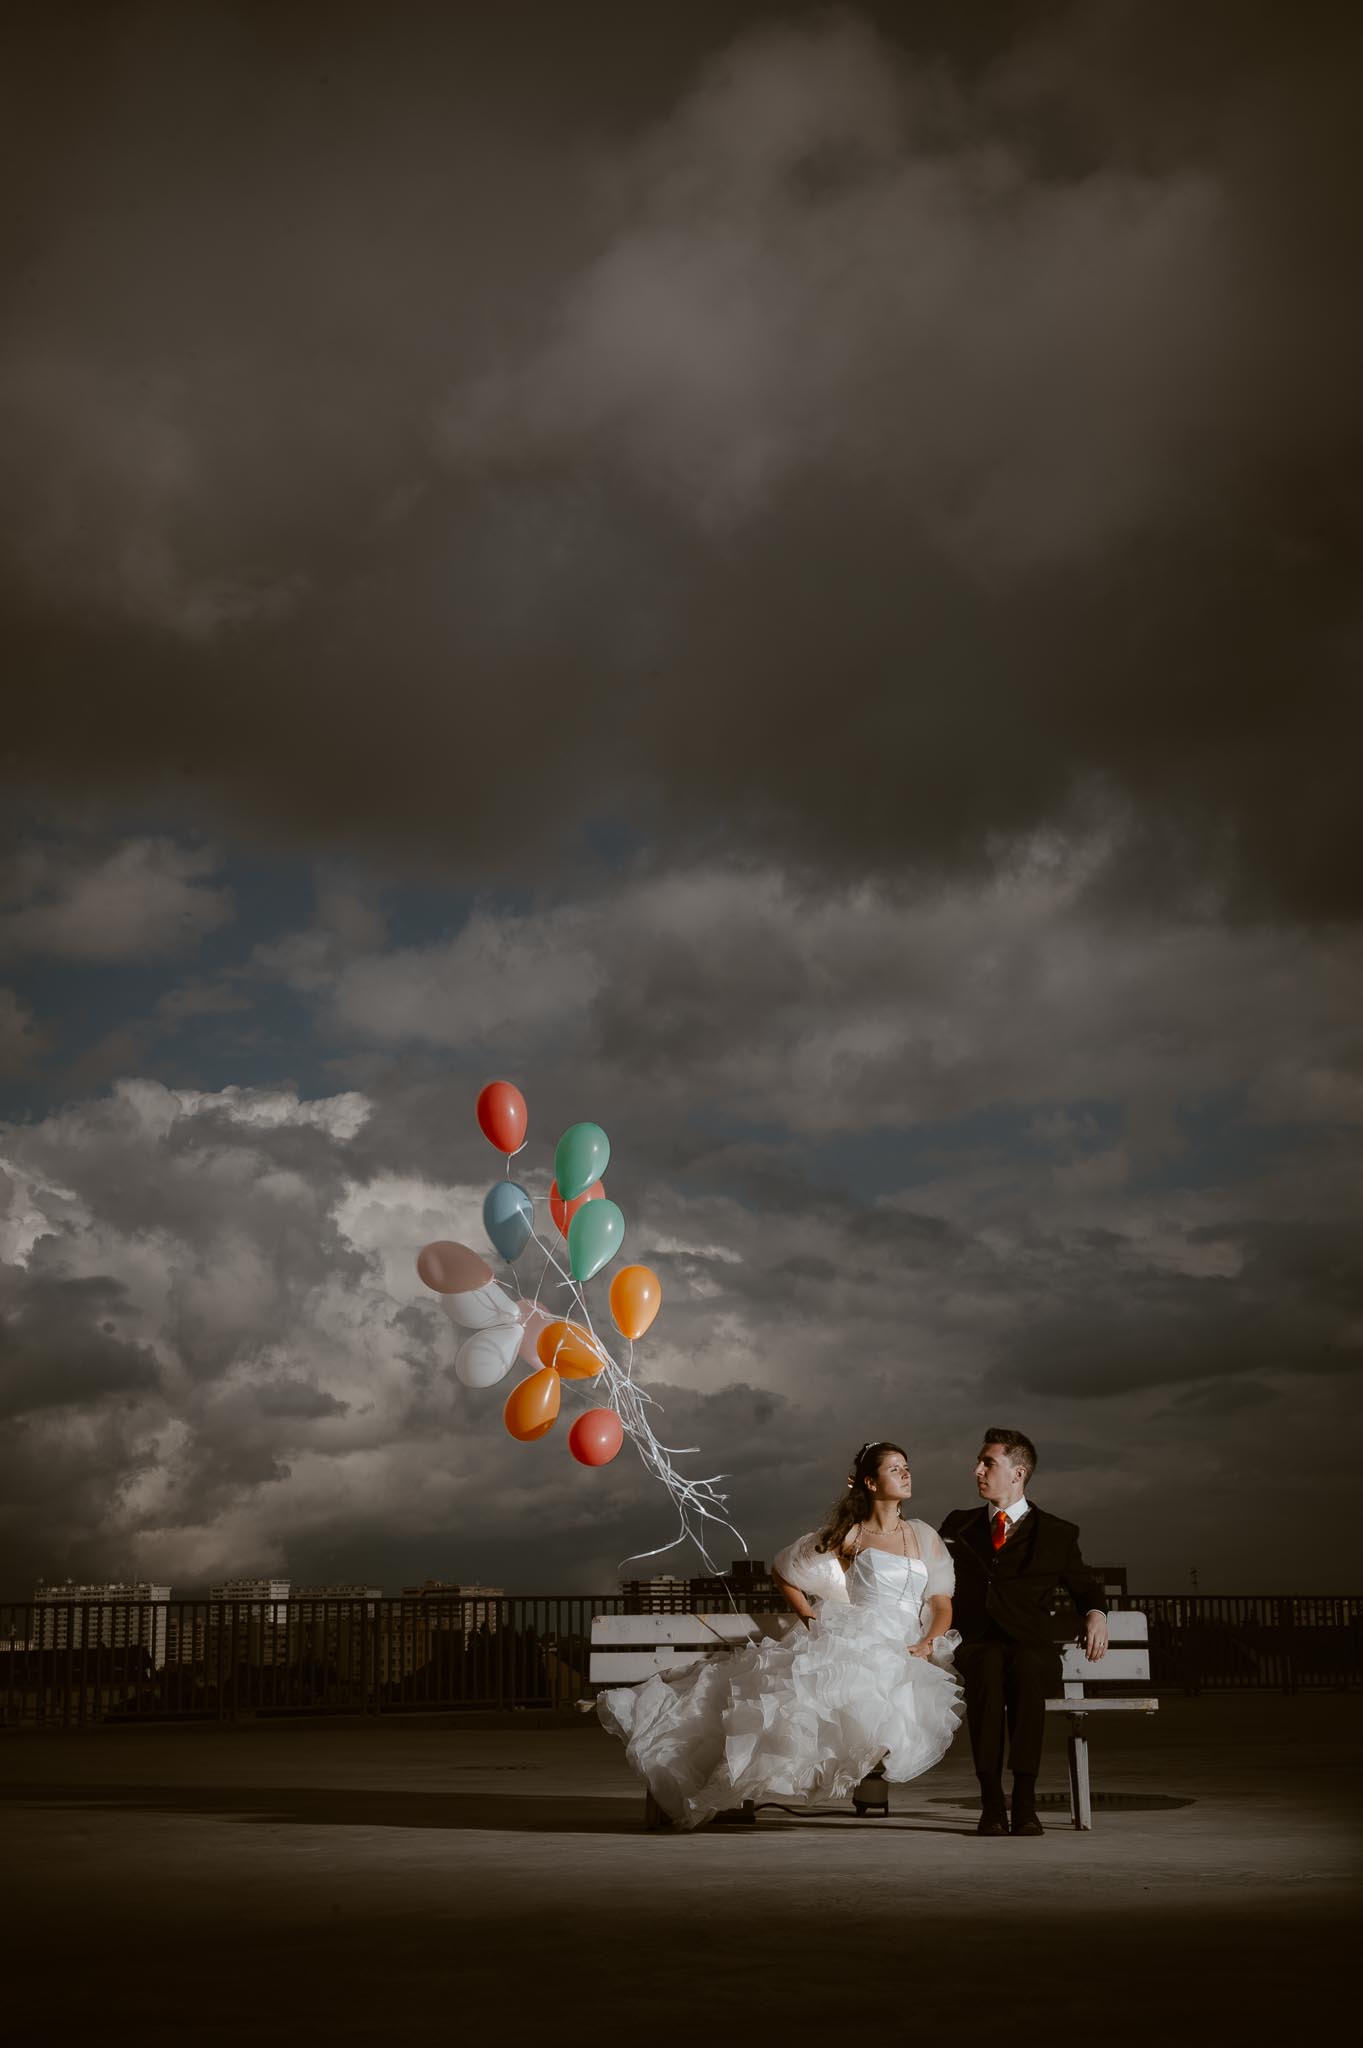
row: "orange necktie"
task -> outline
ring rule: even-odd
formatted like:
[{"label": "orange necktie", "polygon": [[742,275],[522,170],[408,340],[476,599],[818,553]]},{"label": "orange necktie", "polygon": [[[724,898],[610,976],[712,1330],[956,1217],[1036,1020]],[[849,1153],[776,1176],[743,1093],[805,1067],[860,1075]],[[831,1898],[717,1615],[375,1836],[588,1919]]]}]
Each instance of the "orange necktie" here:
[{"label": "orange necktie", "polygon": [[992,1537],[994,1548],[998,1550],[1002,1548],[1008,1539],[1009,1531],[1009,1519],[1005,1511],[999,1510],[993,1519]]}]

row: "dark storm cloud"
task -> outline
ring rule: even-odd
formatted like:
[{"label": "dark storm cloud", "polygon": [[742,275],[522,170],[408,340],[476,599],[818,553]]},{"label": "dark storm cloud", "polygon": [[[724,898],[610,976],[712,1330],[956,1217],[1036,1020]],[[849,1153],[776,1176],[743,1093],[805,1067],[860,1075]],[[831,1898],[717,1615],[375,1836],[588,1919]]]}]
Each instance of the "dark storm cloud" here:
[{"label": "dark storm cloud", "polygon": [[164,789],[182,812],[370,847],[430,870],[565,876],[605,820],[682,845],[749,845],[851,867],[988,862],[1003,839],[1084,807],[1116,815],[1109,894],[1163,898],[1207,881],[1319,912],[1357,907],[1356,658],[1357,289],[1339,260],[1356,133],[1344,89],[1357,29],[1338,10],[985,9],[974,28],[892,8],[872,16],[701,9],[649,39],[615,10],[547,12],[532,45],[492,26],[462,35],[439,16],[113,10],[82,50],[43,27],[10,143],[29,203],[0,378],[9,450],[4,592],[22,698],[6,740],[8,771],[60,788]]},{"label": "dark storm cloud", "polygon": [[414,1277],[413,1250],[435,1235],[481,1242],[481,1193],[499,1168],[471,1120],[476,1087],[505,1071],[530,1095],[533,1142],[516,1169],[542,1195],[558,1129],[585,1114],[607,1123],[630,1256],[655,1264],[667,1299],[637,1368],[693,1471],[727,1471],[736,1523],[760,1553],[814,1520],[867,1435],[907,1440],[923,1513],[960,1503],[983,1424],[1015,1420],[1042,1443],[1045,1504],[1082,1515],[1094,1548],[1176,1586],[1190,1561],[1245,1584],[1230,1517],[1271,1453],[1285,1526],[1277,1583],[1321,1583],[1316,1468],[1350,1414],[1359,1322],[1357,803],[1356,29],[1335,13],[1237,6],[607,7],[486,11],[239,6],[42,11],[1,142],[24,207],[0,356],[0,598],[13,676],[0,769],[30,800],[0,865],[0,1062],[37,1083],[4,1142],[8,1569],[170,1575],[183,1588],[241,1569],[403,1584],[431,1573],[539,1585],[596,1586],[673,1532],[662,1497],[631,1457],[586,1475],[556,1438],[527,1452],[500,1427],[501,1396],[453,1379],[454,1333]]},{"label": "dark storm cloud", "polygon": [[1246,1256],[1234,1275],[1174,1273],[1145,1265],[1136,1246],[1111,1234],[1103,1247],[1090,1240],[1078,1246],[1051,1283],[1055,1308],[1040,1304],[1008,1344],[996,1372],[998,1386],[1092,1401],[1147,1388],[1232,1379],[1251,1375],[1356,1374],[1360,1362],[1356,1333],[1363,1304],[1363,1267],[1353,1226],[1281,1221],[1219,1233],[1223,1242],[1239,1239]]},{"label": "dark storm cloud", "polygon": [[149,1348],[121,1337],[117,1321],[126,1304],[125,1290],[112,1278],[95,1276],[69,1282],[55,1281],[40,1273],[21,1275],[9,1266],[0,1267],[4,1308],[0,1314],[0,1403],[7,1418],[66,1404],[88,1407],[113,1399],[150,1393],[159,1387],[158,1363]]}]

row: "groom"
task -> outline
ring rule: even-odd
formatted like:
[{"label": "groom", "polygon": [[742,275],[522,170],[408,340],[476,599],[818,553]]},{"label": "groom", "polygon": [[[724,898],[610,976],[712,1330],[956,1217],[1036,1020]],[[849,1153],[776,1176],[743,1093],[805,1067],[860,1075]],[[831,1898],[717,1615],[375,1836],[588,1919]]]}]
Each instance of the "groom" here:
[{"label": "groom", "polygon": [[1084,1638],[1088,1659],[1099,1660],[1109,1647],[1102,1587],[1081,1560],[1078,1526],[1048,1513],[1027,1499],[1026,1488],[1037,1461],[1035,1447],[1021,1431],[988,1428],[974,1475],[983,1506],[949,1513],[940,1530],[955,1563],[954,1623],[964,1638],[954,1657],[965,1687],[967,1720],[982,1803],[978,1834],[998,1836],[1011,1832],[1003,1787],[1006,1730],[1012,1779],[1011,1834],[1035,1836],[1044,1833],[1034,1803],[1044,1734],[1046,1698],[1059,1692],[1061,1654],[1051,1635],[1049,1596],[1061,1584],[1085,1619]]}]

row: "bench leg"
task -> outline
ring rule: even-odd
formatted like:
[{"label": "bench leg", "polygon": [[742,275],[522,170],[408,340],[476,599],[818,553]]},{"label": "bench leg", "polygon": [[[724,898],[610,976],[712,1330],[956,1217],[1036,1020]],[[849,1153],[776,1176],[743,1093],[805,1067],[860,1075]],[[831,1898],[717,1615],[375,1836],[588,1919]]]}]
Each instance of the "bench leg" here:
[{"label": "bench leg", "polygon": [[1087,1738],[1077,1717],[1071,1717],[1071,1734],[1067,1740],[1072,1824],[1078,1830],[1092,1830],[1092,1816]]}]

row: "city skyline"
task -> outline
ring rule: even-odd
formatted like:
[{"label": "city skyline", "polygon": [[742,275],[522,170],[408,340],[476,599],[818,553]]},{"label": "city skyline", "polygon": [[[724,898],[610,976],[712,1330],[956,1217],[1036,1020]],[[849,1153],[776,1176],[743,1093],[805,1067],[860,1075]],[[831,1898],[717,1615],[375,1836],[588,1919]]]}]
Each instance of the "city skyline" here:
[{"label": "city skyline", "polygon": [[[1357,1423],[1363,1324],[1363,836],[1359,601],[1356,23],[1263,5],[721,5],[516,10],[181,7],[29,10],[15,30],[9,188],[23,196],[0,339],[0,627],[12,686],[0,759],[0,1559],[20,1589],[41,1572],[215,1585],[229,1572],[413,1584],[448,1551],[479,1583],[593,1591],[636,1571],[698,1572],[665,1495],[631,1450],[589,1470],[565,1446],[581,1385],[542,1442],[512,1441],[499,1388],[456,1380],[453,1333],[413,1259],[434,1238],[484,1249],[482,1200],[505,1166],[474,1122],[478,1089],[504,1077],[530,1105],[518,1175],[543,1209],[559,1132],[590,1118],[611,1136],[607,1191],[663,1297],[633,1367],[683,1471],[722,1475],[734,1529],[763,1558],[820,1519],[868,1437],[904,1443],[925,1520],[968,1504],[983,1429],[1023,1428],[1041,1450],[1033,1494],[1155,1590],[1355,1591],[1347,1500],[1325,1465]],[[555,1276],[522,1257],[513,1285],[556,1304]],[[1270,1499],[1274,1544],[1245,1539],[1245,1505]]]}]

